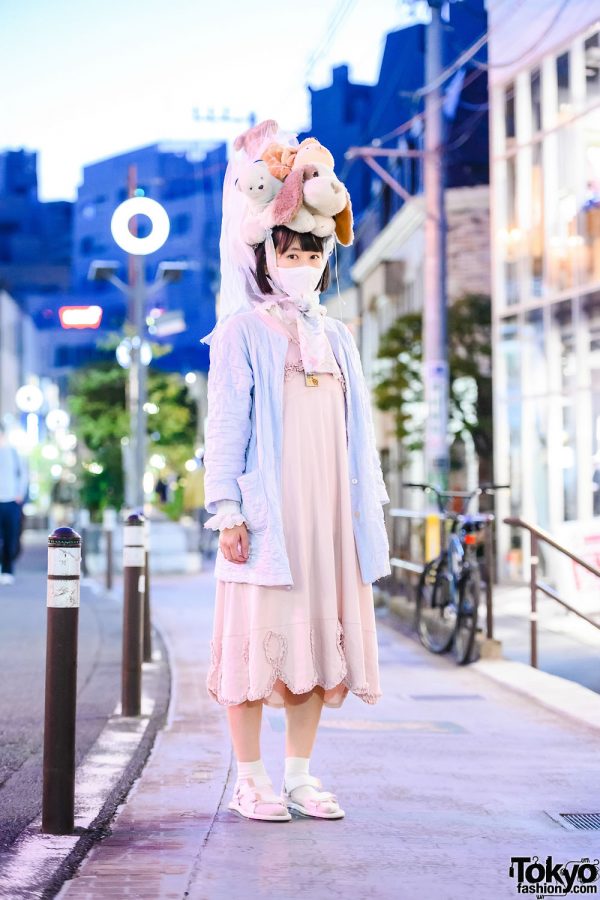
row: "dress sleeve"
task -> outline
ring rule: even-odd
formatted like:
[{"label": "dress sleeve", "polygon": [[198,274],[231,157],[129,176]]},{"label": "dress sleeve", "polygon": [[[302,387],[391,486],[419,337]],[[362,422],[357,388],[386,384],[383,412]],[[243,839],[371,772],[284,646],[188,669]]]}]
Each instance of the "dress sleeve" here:
[{"label": "dress sleeve", "polygon": [[241,494],[237,479],[244,471],[247,449],[251,434],[251,414],[254,392],[254,377],[245,340],[234,318],[217,329],[210,345],[210,364],[207,383],[207,412],[204,459],[205,473],[205,509],[211,514],[216,513],[218,500],[235,500],[241,503]]},{"label": "dress sleeve", "polygon": [[370,392],[366,383],[359,351],[352,333],[345,323],[341,323],[348,335],[351,354],[358,374],[361,396],[361,403],[369,437],[371,460],[378,484],[378,494],[380,501],[383,505],[391,502],[384,481],[379,453],[378,453],[373,421]]},{"label": "dress sleeve", "polygon": [[230,528],[236,525],[240,525],[246,521],[240,511],[241,505],[239,501],[231,500],[221,500],[216,502],[217,509],[217,513],[206,521],[203,527],[209,529],[222,531],[225,528]]}]

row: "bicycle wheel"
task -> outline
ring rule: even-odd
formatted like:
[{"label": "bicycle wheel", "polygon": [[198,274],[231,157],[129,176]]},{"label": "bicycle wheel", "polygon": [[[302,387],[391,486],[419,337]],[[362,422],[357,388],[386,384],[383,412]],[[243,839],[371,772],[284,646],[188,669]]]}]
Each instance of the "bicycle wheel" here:
[{"label": "bicycle wheel", "polygon": [[432,652],[440,654],[449,651],[452,645],[457,619],[457,608],[452,597],[451,581],[447,565],[447,555],[443,554],[427,563],[420,577],[417,594],[416,627],[419,638],[423,645]]},{"label": "bicycle wheel", "polygon": [[459,592],[458,618],[453,650],[458,664],[464,665],[470,662],[474,645],[478,616],[478,610],[481,594],[481,581],[479,569],[477,566],[468,570],[461,582]]}]

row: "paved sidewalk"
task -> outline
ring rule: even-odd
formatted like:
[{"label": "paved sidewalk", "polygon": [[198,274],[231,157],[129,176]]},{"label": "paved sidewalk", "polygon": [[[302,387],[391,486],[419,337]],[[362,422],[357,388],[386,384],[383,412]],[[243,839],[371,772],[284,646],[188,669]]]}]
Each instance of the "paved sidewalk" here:
[{"label": "paved sidewalk", "polygon": [[[112,823],[111,834],[94,847],[78,872],[57,896],[62,900],[121,898],[190,898],[200,900],[277,896],[286,898],[422,898],[426,900],[497,900],[519,896],[516,881],[508,876],[512,856],[552,858],[555,864],[597,855],[597,832],[568,830],[552,817],[561,812],[594,812],[597,792],[598,730],[562,716],[507,688],[472,667],[458,668],[451,659],[435,657],[393,628],[382,611],[379,622],[380,658],[384,698],[373,707],[350,695],[341,709],[324,711],[310,770],[338,795],[347,817],[334,821],[293,818],[288,824],[248,821],[227,810],[235,776],[225,711],[207,696],[205,686],[214,584],[210,571],[197,576],[152,578],[153,614],[168,644],[173,672],[173,697],[168,725],[159,736],[144,771]],[[278,790],[283,772],[284,712],[264,708],[263,756]]]}]

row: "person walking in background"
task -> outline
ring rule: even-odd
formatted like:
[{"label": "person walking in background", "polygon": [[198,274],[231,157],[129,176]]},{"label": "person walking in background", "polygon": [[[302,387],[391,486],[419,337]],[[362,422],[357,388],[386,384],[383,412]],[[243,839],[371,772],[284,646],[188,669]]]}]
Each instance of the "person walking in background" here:
[{"label": "person walking in background", "polygon": [[1,563],[0,584],[9,584],[14,582],[13,565],[18,549],[21,528],[22,506],[26,495],[28,483],[27,463],[14,446],[9,443],[5,425],[0,421],[0,521]]}]

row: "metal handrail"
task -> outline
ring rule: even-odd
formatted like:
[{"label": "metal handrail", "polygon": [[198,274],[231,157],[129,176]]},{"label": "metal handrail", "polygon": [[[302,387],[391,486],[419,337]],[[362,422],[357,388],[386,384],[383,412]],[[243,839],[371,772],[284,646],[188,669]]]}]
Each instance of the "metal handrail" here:
[{"label": "metal handrail", "polygon": [[539,541],[543,541],[587,570],[597,577],[600,577],[600,570],[578,556],[554,538],[545,530],[519,517],[508,516],[502,520],[505,524],[526,529],[530,535],[530,593],[531,601],[530,624],[530,663],[532,667],[538,667],[537,639],[537,590],[541,590],[546,595],[596,628],[600,630],[600,623],[592,619],[562,599],[552,587],[539,579],[537,573],[539,561],[538,549]]}]

